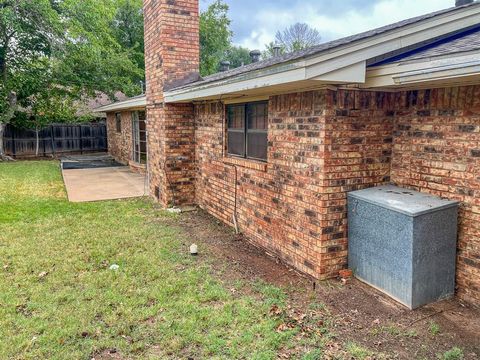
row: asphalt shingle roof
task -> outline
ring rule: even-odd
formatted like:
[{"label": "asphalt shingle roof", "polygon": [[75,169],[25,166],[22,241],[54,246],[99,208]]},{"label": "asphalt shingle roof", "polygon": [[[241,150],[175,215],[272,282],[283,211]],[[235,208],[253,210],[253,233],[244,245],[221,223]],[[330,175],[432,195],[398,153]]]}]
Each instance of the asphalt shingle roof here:
[{"label": "asphalt shingle roof", "polygon": [[382,63],[389,63],[401,61],[402,62],[440,56],[449,54],[453,54],[480,50],[480,28],[452,37],[431,45],[394,58]]},{"label": "asphalt shingle roof", "polygon": [[366,39],[419,22],[456,11],[461,8],[480,5],[477,1],[471,4],[459,7],[454,7],[420,16],[405,20],[375,29],[322,44],[303,50],[268,59],[224,72],[220,72],[206,77],[198,81],[185,85],[180,86],[171,90],[176,90],[190,88],[199,86],[213,82],[238,76],[247,73],[277,65],[305,58],[345,45]]}]

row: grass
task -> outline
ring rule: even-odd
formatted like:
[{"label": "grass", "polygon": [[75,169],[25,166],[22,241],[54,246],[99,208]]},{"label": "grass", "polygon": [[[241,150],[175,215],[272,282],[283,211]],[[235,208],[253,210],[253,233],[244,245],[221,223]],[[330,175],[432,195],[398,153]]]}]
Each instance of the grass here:
[{"label": "grass", "polygon": [[460,360],[464,359],[464,355],[462,349],[458,348],[459,347],[455,347],[450,350],[446,352],[438,357],[441,360]]},{"label": "grass", "polygon": [[429,329],[429,333],[430,331],[431,335],[435,336],[439,334],[441,330],[439,325],[438,324],[434,322],[430,322]]},{"label": "grass", "polygon": [[[80,204],[67,203],[57,162],[0,163],[0,340],[0,359],[89,359],[96,354],[114,349],[126,358],[202,358],[225,359],[245,358],[246,353],[250,359],[275,359],[279,351],[292,342],[298,330],[278,331],[282,318],[267,316],[272,304],[282,304],[286,296],[279,289],[264,283],[255,284],[252,295],[234,294],[212,275],[207,266],[182,249],[179,232],[162,221],[167,215],[155,209],[149,201],[143,199]],[[321,351],[309,348],[300,358],[311,359],[320,358]],[[111,264],[119,264],[119,270],[110,270]]]},{"label": "grass", "polygon": [[364,347],[357,344],[353,342],[348,342],[346,345],[346,349],[351,357],[356,360],[363,360],[374,355],[374,353]]}]

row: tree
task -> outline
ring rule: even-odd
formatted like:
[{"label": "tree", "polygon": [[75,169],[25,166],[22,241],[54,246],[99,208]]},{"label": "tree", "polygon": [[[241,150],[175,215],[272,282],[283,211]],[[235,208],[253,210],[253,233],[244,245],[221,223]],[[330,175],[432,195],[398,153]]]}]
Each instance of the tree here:
[{"label": "tree", "polygon": [[59,85],[60,81],[55,72],[55,68],[48,58],[44,57],[30,64],[29,68],[28,81],[21,89],[26,92],[22,96],[22,110],[13,121],[15,126],[20,127],[34,129],[36,134],[36,148],[35,155],[38,156],[39,148],[39,132],[49,124],[62,122],[62,123],[78,121],[76,114],[78,108],[77,104],[80,94],[76,92],[77,87],[68,87]]},{"label": "tree", "polygon": [[230,28],[231,21],[228,17],[229,6],[221,0],[217,0],[208,7],[208,9],[200,14],[200,75],[205,76],[217,72],[219,63],[223,60],[227,51],[230,47],[232,35]]},{"label": "tree", "polygon": [[143,5],[142,0],[119,0],[116,4],[117,8],[115,14],[112,25],[114,35],[117,41],[122,47],[128,51],[131,58],[137,65],[141,69],[145,70],[144,49],[144,28]]},{"label": "tree", "polygon": [[60,31],[60,18],[48,0],[0,0],[0,77],[2,81],[0,85],[0,160],[6,160],[7,158],[4,153],[3,138],[5,127],[12,119],[17,107],[17,103],[24,91],[20,88],[25,82],[25,73],[29,68],[31,62],[42,56],[48,56],[59,43]]},{"label": "tree", "polygon": [[223,60],[229,61],[230,63],[231,68],[237,68],[241,66],[251,64],[250,50],[242,47],[240,46],[231,46],[226,52],[226,53]]},{"label": "tree", "polygon": [[[48,96],[53,97],[47,105],[54,106],[53,95],[61,89],[65,98],[63,104],[89,95],[93,96],[98,91],[113,95],[118,90],[132,96],[140,91],[140,82],[144,77],[144,70],[139,64],[136,40],[140,31],[118,21],[117,31],[128,28],[124,37],[115,32],[115,28],[111,26],[116,17],[126,19],[117,8],[118,3],[109,0],[0,0],[0,75],[3,80],[0,84],[0,134],[11,120],[17,107],[32,112],[34,104],[47,103]],[[3,136],[0,136],[0,157],[5,160],[3,150]],[[131,6],[125,0],[126,7]],[[138,1],[130,1],[138,5]]]},{"label": "tree", "polygon": [[321,38],[320,33],[315,29],[304,23],[297,23],[281,31],[276,32],[275,43],[269,43],[263,57],[269,57],[274,56],[274,47],[277,43],[281,48],[280,53],[289,53],[309,48],[321,43]]}]

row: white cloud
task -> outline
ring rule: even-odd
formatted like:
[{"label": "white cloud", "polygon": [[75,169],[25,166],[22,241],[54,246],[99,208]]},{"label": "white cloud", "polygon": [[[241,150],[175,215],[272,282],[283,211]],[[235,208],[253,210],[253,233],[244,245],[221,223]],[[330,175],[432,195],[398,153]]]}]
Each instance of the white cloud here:
[{"label": "white cloud", "polygon": [[[280,5],[271,4],[265,7],[262,2],[258,2],[258,9],[249,9],[251,16],[249,20],[250,27],[255,29],[248,35],[241,38],[235,38],[235,42],[250,49],[262,49],[268,43],[274,40],[275,32],[297,22],[304,22],[319,30],[324,40],[327,41],[369,30],[409,18],[447,8],[453,6],[453,0],[378,0],[369,11],[363,11],[359,8],[350,7],[350,10],[334,15],[326,15],[324,10],[325,1],[306,1],[298,2],[291,7]],[[236,22],[234,14],[230,14]]]}]

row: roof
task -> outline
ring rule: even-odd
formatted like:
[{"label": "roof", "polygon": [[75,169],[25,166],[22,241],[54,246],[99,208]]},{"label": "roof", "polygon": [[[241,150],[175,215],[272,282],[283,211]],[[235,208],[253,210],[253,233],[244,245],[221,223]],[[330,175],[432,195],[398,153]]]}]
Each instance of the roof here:
[{"label": "roof", "polygon": [[238,76],[247,73],[302,59],[305,59],[331,50],[342,46],[347,45],[374,37],[395,30],[436,17],[461,10],[465,8],[479,6],[480,3],[474,2],[475,3],[450,8],[443,10],[412,18],[364,32],[325,43],[303,50],[268,59],[223,72],[221,72],[205,77],[201,80],[185,85],[180,86],[172,89],[169,91],[191,88],[218,81]]},{"label": "roof", "polygon": [[429,45],[386,60],[374,65],[381,65],[401,61],[403,62],[437,57],[445,55],[449,55],[465,53],[480,50],[480,28],[476,28],[447,38]]},{"label": "roof", "polygon": [[[82,103],[77,112],[77,115],[94,114],[98,114],[103,112],[97,110],[103,106],[108,105],[112,103],[112,101],[108,95],[102,92],[97,92],[95,98],[89,98],[85,99],[85,103]],[[121,92],[116,92],[113,97],[119,101],[124,101],[128,97]]]},{"label": "roof", "polygon": [[145,108],[147,103],[146,99],[146,95],[140,95],[128,99],[99,107],[94,110],[97,112],[110,112],[115,111],[132,109],[141,108]]}]

